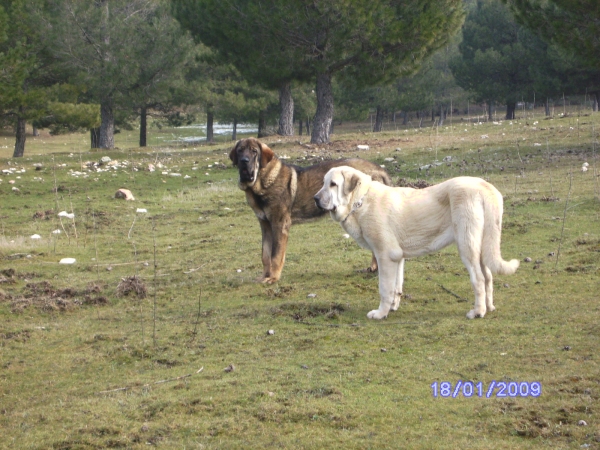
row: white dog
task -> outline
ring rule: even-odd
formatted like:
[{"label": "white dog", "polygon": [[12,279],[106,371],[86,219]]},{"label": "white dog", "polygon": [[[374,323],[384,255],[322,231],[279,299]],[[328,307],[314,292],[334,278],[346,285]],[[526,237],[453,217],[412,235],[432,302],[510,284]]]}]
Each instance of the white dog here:
[{"label": "white dog", "polygon": [[404,260],[437,251],[455,242],[462,260],[468,271],[475,296],[474,308],[467,313],[467,318],[483,317],[487,311],[494,311],[492,274],[513,274],[519,266],[519,261],[515,259],[507,262],[502,259],[500,249],[503,202],[502,196],[496,188],[480,178],[458,177],[424,189],[389,187],[372,180],[370,176],[348,166],[341,166],[328,171],[324,178],[324,185],[314,197],[318,206],[329,211],[332,218],[336,221],[363,247],[372,251],[376,257],[379,267],[379,280],[380,302],[379,309],[369,312],[367,317],[373,319],[384,319],[391,310],[398,310],[402,293]]}]

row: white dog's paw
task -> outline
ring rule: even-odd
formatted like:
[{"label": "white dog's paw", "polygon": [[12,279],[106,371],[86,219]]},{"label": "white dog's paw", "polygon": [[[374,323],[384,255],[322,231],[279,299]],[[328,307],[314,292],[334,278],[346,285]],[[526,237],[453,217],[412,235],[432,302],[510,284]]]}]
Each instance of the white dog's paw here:
[{"label": "white dog's paw", "polygon": [[387,313],[384,314],[384,313],[379,310],[371,310],[367,315],[368,318],[371,319],[376,319],[380,320],[385,318],[387,317]]},{"label": "white dog's paw", "polygon": [[466,316],[469,319],[479,318],[483,318],[485,315],[485,310],[483,311],[477,311],[474,309],[470,311],[469,311]]},{"label": "white dog's paw", "polygon": [[492,312],[496,310],[495,306],[491,305],[490,307],[488,304],[487,308],[487,312]]}]

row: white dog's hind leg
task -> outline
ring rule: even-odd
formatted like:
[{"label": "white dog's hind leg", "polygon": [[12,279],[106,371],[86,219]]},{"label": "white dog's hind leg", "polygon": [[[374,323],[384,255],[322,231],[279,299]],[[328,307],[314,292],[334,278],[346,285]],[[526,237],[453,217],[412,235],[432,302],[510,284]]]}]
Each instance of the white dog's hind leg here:
[{"label": "white dog's hind leg", "polygon": [[394,302],[395,295],[396,281],[399,263],[387,259],[378,259],[379,267],[379,282],[380,302],[379,309],[370,311],[366,316],[370,319],[383,319],[387,316]]},{"label": "white dog's hind leg", "polygon": [[394,300],[391,308],[393,311],[397,311],[400,305],[402,295],[403,291],[403,283],[404,263],[406,259],[402,258],[399,263],[396,277],[396,281],[394,295]]},{"label": "white dog's hind leg", "polygon": [[491,312],[495,310],[495,307],[493,301],[493,276],[491,270],[481,262],[481,268],[484,275],[485,281],[485,296],[486,306],[487,312]]},{"label": "white dog's hind leg", "polygon": [[470,223],[462,223],[463,228],[455,227],[455,238],[460,256],[469,273],[470,279],[475,295],[475,299],[474,308],[467,313],[467,318],[472,319],[478,317],[484,317],[486,310],[486,279],[482,270],[481,253],[483,226],[483,212],[475,208],[469,213],[461,212],[466,216],[470,216]]}]

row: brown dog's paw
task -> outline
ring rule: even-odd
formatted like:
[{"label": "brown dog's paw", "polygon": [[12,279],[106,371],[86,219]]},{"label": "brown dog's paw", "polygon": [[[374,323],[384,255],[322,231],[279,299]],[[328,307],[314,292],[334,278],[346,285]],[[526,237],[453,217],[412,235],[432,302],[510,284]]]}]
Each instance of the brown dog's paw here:
[{"label": "brown dog's paw", "polygon": [[278,278],[277,278],[269,276],[265,277],[266,276],[263,276],[256,278],[256,282],[266,284],[272,284],[278,281],[280,279]]},{"label": "brown dog's paw", "polygon": [[357,270],[358,273],[376,273],[378,270],[376,266],[376,268],[370,267],[366,267],[368,268],[362,269]]}]

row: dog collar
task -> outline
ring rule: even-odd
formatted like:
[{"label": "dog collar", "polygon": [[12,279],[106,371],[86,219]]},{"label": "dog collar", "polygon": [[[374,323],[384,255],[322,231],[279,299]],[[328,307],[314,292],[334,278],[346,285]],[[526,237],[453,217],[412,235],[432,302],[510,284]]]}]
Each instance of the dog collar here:
[{"label": "dog collar", "polygon": [[350,217],[350,215],[353,213],[357,210],[362,207],[364,198],[368,194],[369,190],[367,190],[367,191],[357,202],[353,203],[351,210],[347,216],[340,222],[343,223]]}]

